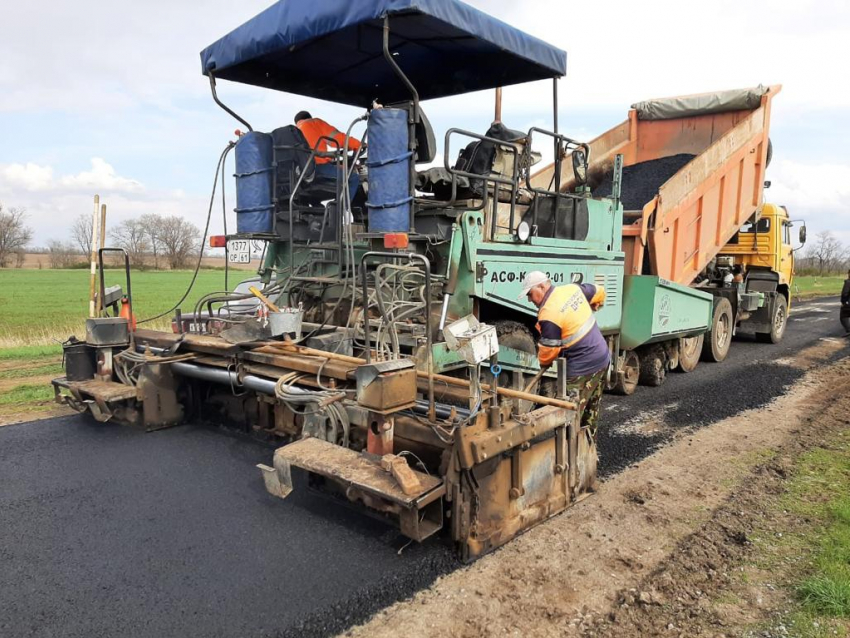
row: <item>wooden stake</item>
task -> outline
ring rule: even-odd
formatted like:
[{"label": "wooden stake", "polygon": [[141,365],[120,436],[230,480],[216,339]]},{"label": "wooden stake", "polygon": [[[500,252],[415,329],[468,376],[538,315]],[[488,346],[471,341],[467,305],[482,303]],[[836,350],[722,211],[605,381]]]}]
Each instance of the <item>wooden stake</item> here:
[{"label": "wooden stake", "polygon": [[89,316],[93,318],[97,316],[95,303],[96,293],[97,254],[98,230],[99,195],[94,195],[94,207],[92,221],[92,230],[90,278]]},{"label": "wooden stake", "polygon": [[[103,248],[105,244],[106,207],[106,204],[102,204],[100,210],[99,243],[98,248]],[[97,295],[96,312],[96,316],[100,316],[103,309],[103,301],[99,293]]]}]

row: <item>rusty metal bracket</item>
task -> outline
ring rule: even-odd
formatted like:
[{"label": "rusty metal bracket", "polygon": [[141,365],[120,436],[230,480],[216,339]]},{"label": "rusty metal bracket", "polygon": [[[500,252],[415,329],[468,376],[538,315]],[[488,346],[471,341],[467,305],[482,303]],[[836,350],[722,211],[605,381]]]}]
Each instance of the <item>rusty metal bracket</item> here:
[{"label": "rusty metal bracket", "polygon": [[[479,464],[495,456],[520,446],[559,427],[565,426],[565,422],[573,418],[574,413],[557,407],[547,406],[505,422],[502,428],[482,430],[467,438],[473,464]],[[461,454],[462,461],[466,461],[465,456]],[[466,462],[464,468],[472,467]]]},{"label": "rusty metal bracket", "polygon": [[513,501],[526,493],[522,483],[522,460],[521,456],[522,452],[522,448],[517,448],[511,456],[511,487],[508,494]]}]

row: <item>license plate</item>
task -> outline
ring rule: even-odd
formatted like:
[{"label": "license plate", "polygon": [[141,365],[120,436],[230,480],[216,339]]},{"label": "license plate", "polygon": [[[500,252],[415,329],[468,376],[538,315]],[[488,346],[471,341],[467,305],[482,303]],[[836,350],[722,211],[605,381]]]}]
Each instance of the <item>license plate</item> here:
[{"label": "license plate", "polygon": [[228,256],[228,262],[236,264],[247,264],[251,262],[251,242],[248,240],[233,240],[228,242],[227,246]]}]

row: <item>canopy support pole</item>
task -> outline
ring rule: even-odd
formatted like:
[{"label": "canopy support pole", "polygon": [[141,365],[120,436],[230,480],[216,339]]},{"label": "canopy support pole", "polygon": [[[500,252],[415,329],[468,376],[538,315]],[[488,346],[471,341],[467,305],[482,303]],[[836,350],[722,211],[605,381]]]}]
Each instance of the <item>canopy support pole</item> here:
[{"label": "canopy support pole", "polygon": [[238,115],[223,103],[220,100],[217,95],[215,78],[212,70],[208,70],[212,95],[215,102],[225,111],[245,126],[252,133],[253,129],[249,123]]},{"label": "canopy support pole", "polygon": [[[559,135],[558,111],[559,109],[558,76],[553,79],[553,121],[554,143],[555,181],[555,192],[560,194],[561,176],[561,147]],[[555,210],[557,215],[559,199],[556,194],[556,199]]]},{"label": "canopy support pole", "polygon": [[494,123],[501,123],[502,119],[502,87],[497,87],[495,90],[495,104]]},{"label": "canopy support pole", "polygon": [[390,32],[389,15],[385,15],[383,23],[383,54],[386,61],[411,94],[413,99],[413,111],[412,116],[409,120],[409,133],[408,148],[412,153],[409,161],[410,169],[410,181],[409,194],[412,198],[409,217],[410,234],[415,234],[415,225],[414,220],[415,208],[413,200],[415,196],[416,172],[415,164],[416,158],[415,154],[416,148],[416,125],[419,120],[419,95],[417,90],[395,61],[389,49],[389,36]]}]

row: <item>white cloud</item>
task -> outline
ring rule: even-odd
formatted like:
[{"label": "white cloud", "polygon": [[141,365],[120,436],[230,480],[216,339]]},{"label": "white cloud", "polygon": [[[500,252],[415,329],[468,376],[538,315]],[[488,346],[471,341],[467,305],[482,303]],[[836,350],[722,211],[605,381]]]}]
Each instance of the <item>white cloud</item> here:
[{"label": "white cloud", "polygon": [[768,175],[773,185],[768,192],[770,198],[789,207],[819,210],[833,214],[842,213],[845,218],[850,217],[850,165],[834,164],[808,164],[790,160],[781,160],[770,166]]},{"label": "white cloud", "polygon": [[12,164],[0,167],[0,187],[4,184],[9,188],[19,187],[27,191],[41,191],[49,189],[53,186],[53,169],[49,166],[41,166],[34,163],[27,163],[25,164]]},{"label": "white cloud", "polygon": [[63,176],[57,180],[53,179],[54,169],[50,166],[42,166],[35,163],[0,165],[0,187],[7,191],[18,188],[27,191],[50,191],[60,189],[75,191],[108,192],[141,192],[144,186],[136,180],[117,175],[113,166],[101,158],[95,157],[90,160],[92,169],[75,174]]},{"label": "white cloud", "polygon": [[826,230],[832,231],[843,243],[850,245],[850,165],[830,163],[806,163],[790,160],[780,160],[771,165],[768,170],[768,178],[772,184],[771,188],[765,192],[765,200],[786,206],[792,219],[805,221],[811,234]]},{"label": "white cloud", "polygon": [[119,176],[115,173],[115,169],[101,158],[91,158],[91,170],[82,172],[76,175],[63,176],[59,181],[60,185],[77,190],[112,191],[133,192],[142,190],[142,184],[135,180]]}]

